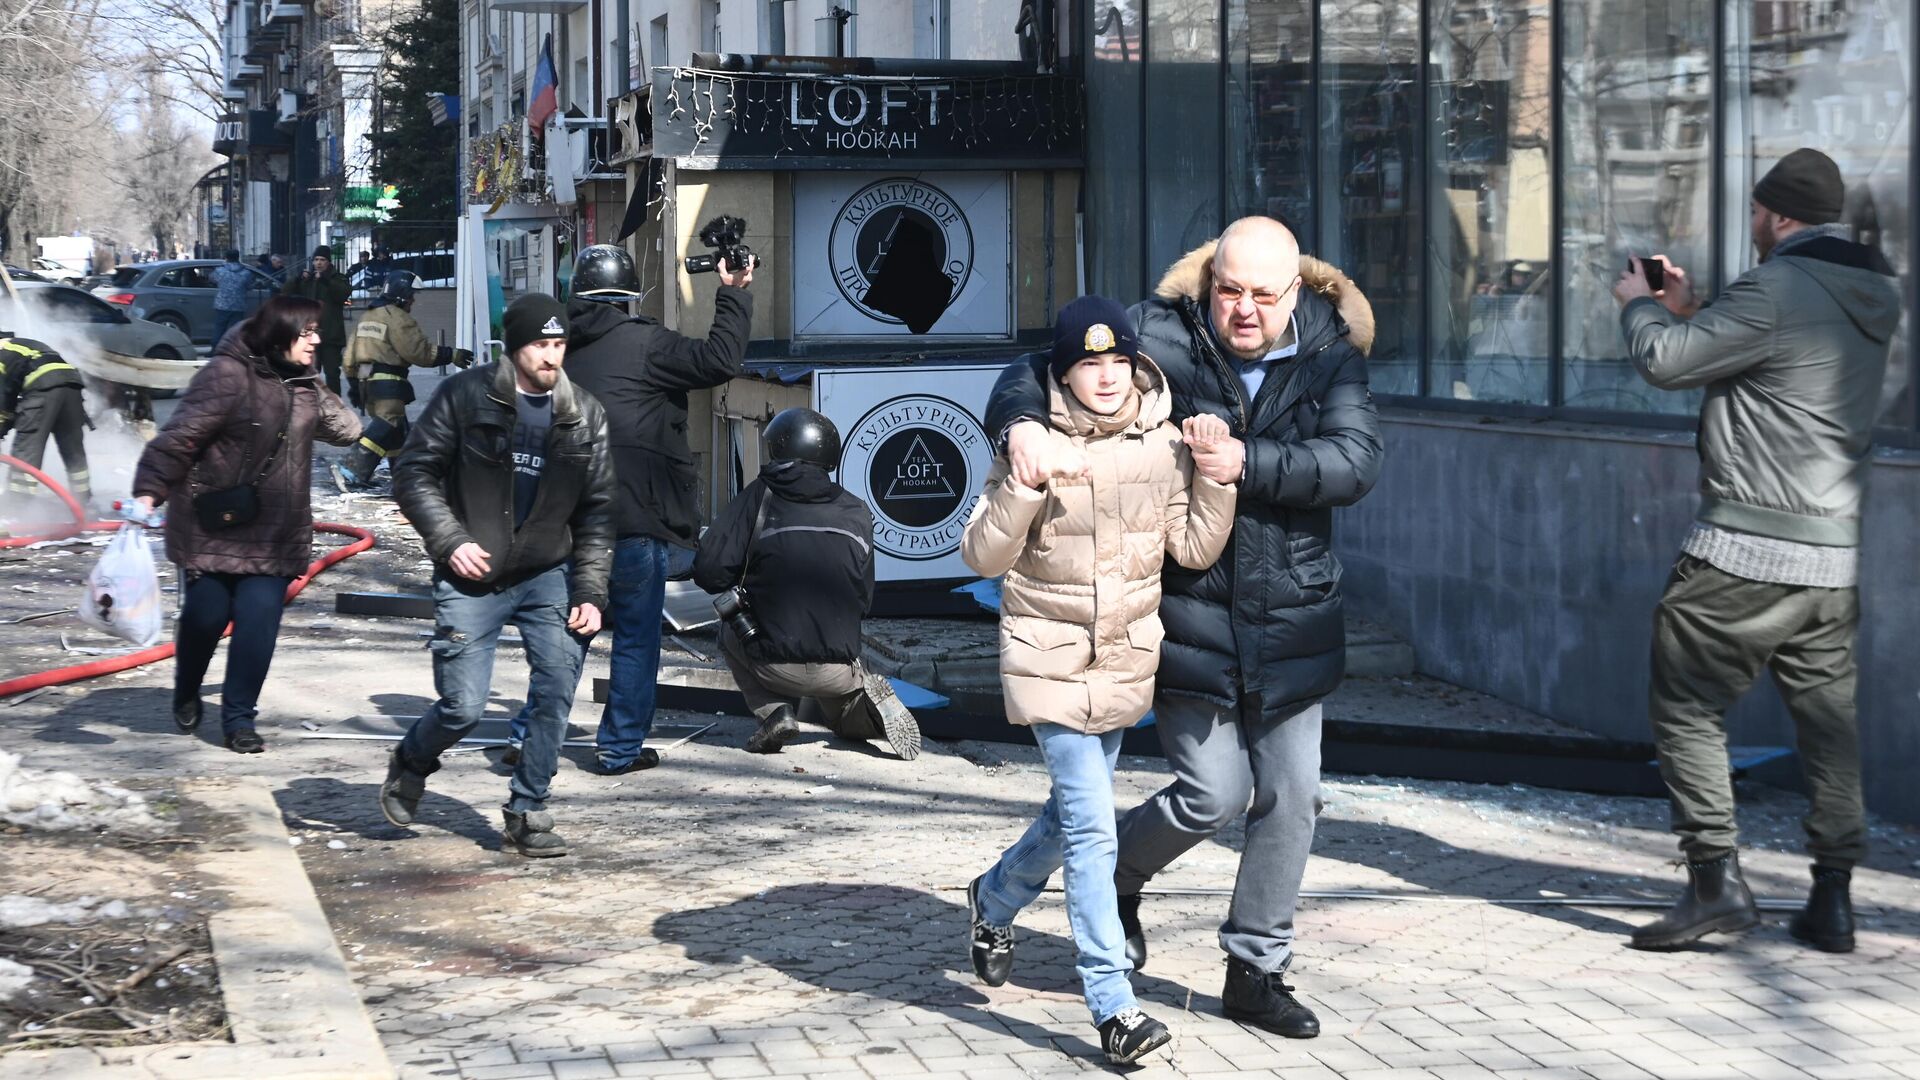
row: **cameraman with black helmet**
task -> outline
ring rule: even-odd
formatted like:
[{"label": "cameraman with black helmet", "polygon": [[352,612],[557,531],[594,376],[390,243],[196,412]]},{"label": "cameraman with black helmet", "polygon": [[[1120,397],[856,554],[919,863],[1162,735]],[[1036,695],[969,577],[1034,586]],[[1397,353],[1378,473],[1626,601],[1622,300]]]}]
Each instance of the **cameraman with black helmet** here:
[{"label": "cameraman with black helmet", "polygon": [[748,751],[773,754],[797,734],[796,709],[803,698],[818,702],[825,724],[842,737],[859,740],[884,736],[900,758],[911,760],[920,750],[919,726],[883,677],[867,672],[860,660],[862,620],[873,598],[872,516],[866,504],[830,479],[840,457],[840,438],[831,421],[811,409],[790,408],[776,415],[765,427],[766,461],[757,477],[725,509],[701,541],[694,566],[695,583],[719,597],[715,605],[722,616],[721,649],[736,682],[761,725],[746,742]]},{"label": "cameraman with black helmet", "polygon": [[643,745],[653,725],[669,547],[693,548],[697,534],[696,477],[687,435],[689,392],[719,386],[739,375],[751,330],[753,259],[736,268],[721,259],[713,323],[705,339],[684,336],[625,308],[642,295],[632,257],[618,245],[593,245],[576,258],[569,304],[568,378],[604,404],[619,491],[614,508],[617,539],[606,616],[613,633],[609,694],[596,738],[599,772],[612,776],[658,765],[658,752]]}]

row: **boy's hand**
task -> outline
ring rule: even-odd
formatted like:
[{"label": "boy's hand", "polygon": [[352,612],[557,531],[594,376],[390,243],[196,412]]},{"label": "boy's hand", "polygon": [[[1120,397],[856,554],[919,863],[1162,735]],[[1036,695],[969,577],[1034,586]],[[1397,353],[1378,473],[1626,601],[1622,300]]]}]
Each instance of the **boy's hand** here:
[{"label": "boy's hand", "polygon": [[1184,442],[1196,452],[1211,451],[1217,448],[1222,440],[1231,438],[1230,428],[1224,420],[1212,414],[1200,414],[1188,418],[1181,424]]}]

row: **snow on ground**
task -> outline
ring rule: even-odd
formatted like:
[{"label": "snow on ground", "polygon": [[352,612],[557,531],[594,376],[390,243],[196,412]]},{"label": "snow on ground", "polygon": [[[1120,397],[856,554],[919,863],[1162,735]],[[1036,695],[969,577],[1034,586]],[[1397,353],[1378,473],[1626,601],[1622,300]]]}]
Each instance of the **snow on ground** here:
[{"label": "snow on ground", "polygon": [[34,969],[0,957],[0,1002],[26,989],[34,975]]},{"label": "snow on ground", "polygon": [[162,831],[166,826],[153,815],[143,796],[104,781],[89,782],[70,772],[51,772],[23,767],[20,756],[0,750],[0,822],[37,829],[64,830],[98,828],[129,831]]},{"label": "snow on ground", "polygon": [[53,923],[77,925],[98,921],[122,919],[136,913],[122,900],[110,900],[103,903],[99,897],[83,896],[71,902],[57,903],[42,898],[17,894],[0,895],[0,930],[21,929]]}]

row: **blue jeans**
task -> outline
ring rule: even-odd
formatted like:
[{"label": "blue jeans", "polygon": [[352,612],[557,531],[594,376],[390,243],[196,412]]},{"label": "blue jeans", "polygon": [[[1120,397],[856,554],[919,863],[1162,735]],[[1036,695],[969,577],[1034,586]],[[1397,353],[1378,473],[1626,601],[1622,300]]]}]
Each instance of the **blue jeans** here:
[{"label": "blue jeans", "polygon": [[246,319],[247,315],[244,310],[238,311],[223,309],[216,307],[213,312],[214,318],[211,331],[211,344],[217,346],[230,328],[237,323]]},{"label": "blue jeans", "polygon": [[569,595],[566,570],[558,566],[498,592],[473,589],[449,577],[437,574],[433,590],[436,608],[436,632],[430,643],[438,699],[414,725],[400,744],[401,761],[409,770],[426,776],[439,768],[439,756],[475,729],[489,697],[495,650],[501,628],[510,623],[520,629],[531,672],[529,698],[536,703],[520,761],[510,781],[509,810],[521,813],[544,809],[583,663],[587,641],[568,630]]},{"label": "blue jeans", "polygon": [[609,585],[609,600],[604,623],[612,632],[609,693],[596,736],[597,753],[603,767],[617,768],[635,760],[653,726],[661,645],[669,544],[643,535],[617,541]]},{"label": "blue jeans", "polygon": [[1113,776],[1123,732],[1089,735],[1062,726],[1042,723],[1032,728],[1053,783],[1050,797],[1028,830],[985,875],[978,897],[983,918],[995,925],[1010,925],[1018,913],[1040,894],[1055,869],[1063,866],[1069,920],[1078,952],[1076,964],[1088,1006],[1097,1025],[1136,1003],[1129,979],[1132,968],[1126,956],[1113,882],[1117,853]]}]

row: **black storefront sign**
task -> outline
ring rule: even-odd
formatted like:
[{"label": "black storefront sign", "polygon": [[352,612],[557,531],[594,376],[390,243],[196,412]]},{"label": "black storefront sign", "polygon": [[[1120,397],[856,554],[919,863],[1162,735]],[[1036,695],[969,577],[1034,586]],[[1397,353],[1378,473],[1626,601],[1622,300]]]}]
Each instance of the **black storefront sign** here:
[{"label": "black storefront sign", "polygon": [[1079,168],[1085,155],[1082,82],[1069,77],[995,74],[972,77],[960,74],[932,77],[816,76],[655,68],[652,98],[655,157],[675,159],[682,167],[755,170],[914,168],[931,169]]}]

